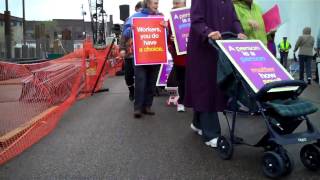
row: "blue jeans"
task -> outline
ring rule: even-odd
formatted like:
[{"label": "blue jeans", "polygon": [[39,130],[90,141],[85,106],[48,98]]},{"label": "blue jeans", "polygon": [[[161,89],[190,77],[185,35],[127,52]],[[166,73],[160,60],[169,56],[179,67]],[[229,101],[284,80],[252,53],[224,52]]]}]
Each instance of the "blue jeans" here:
[{"label": "blue jeans", "polygon": [[143,108],[152,106],[154,94],[155,93],[156,83],[160,67],[160,65],[143,65],[141,66],[135,66],[135,71],[134,69],[135,77],[135,95],[134,110],[143,110]]},{"label": "blue jeans", "polygon": [[299,78],[300,80],[304,80],[304,70],[306,67],[306,71],[307,79],[311,79],[312,77],[311,70],[311,66],[312,56],[300,55],[299,56],[299,66],[300,64],[299,75],[300,75]]}]

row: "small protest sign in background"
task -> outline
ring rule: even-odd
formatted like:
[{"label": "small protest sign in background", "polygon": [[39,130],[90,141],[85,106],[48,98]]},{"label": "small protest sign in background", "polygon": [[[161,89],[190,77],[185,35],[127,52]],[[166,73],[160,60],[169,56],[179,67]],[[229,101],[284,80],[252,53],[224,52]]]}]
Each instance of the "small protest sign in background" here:
[{"label": "small protest sign in background", "polygon": [[187,43],[188,41],[191,24],[190,13],[190,9],[188,8],[182,8],[178,9],[175,9],[170,12],[170,20],[172,32],[175,38],[175,43],[176,51],[178,55],[187,54]]}]

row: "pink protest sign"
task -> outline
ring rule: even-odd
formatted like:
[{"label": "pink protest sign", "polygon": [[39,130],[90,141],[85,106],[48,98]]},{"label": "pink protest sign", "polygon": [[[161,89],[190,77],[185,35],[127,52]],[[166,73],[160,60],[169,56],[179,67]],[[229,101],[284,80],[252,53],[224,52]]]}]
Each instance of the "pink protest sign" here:
[{"label": "pink protest sign", "polygon": [[265,13],[263,14],[263,18],[265,25],[266,32],[268,33],[272,30],[274,30],[278,28],[281,24],[282,23],[281,20],[279,7],[277,4],[275,5]]}]

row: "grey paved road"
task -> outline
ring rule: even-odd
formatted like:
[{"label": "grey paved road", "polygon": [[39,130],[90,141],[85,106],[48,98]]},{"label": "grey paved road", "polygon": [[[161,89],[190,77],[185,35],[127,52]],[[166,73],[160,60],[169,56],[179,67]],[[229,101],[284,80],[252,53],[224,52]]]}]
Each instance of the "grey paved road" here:
[{"label": "grey paved road", "polygon": [[[260,164],[263,150],[244,146],[237,146],[232,160],[223,162],[214,151],[202,144],[200,137],[192,132],[189,127],[192,116],[191,109],[186,113],[177,113],[173,107],[167,107],[165,103],[166,97],[156,97],[154,104],[157,114],[153,117],[148,117],[138,120],[132,118],[132,104],[128,101],[126,88],[121,76],[107,80],[107,85],[111,91],[106,94],[99,94],[78,102],[65,114],[55,130],[49,135],[17,157],[0,167],[0,179],[112,179],[238,179],[265,179]],[[261,121],[247,117],[239,117],[238,130],[242,137],[255,141],[264,130]],[[295,159],[296,166],[294,171],[287,179],[320,179],[320,173],[313,173],[305,170],[298,158],[301,145],[294,145],[287,147]],[[320,88],[314,84],[306,90],[304,96],[320,106]],[[320,127],[320,112],[312,116],[313,121]],[[225,119],[221,117],[222,127],[226,129]]]}]

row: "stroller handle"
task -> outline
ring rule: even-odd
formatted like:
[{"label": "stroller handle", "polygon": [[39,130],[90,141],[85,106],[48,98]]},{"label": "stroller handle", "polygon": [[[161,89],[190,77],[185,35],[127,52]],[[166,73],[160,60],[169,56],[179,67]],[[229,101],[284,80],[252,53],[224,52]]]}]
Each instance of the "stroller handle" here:
[{"label": "stroller handle", "polygon": [[[222,39],[238,39],[238,35],[232,32],[222,32],[221,35]],[[209,44],[215,48],[217,50],[221,49],[217,46],[216,41],[210,38],[208,40]]]},{"label": "stroller handle", "polygon": [[222,32],[221,35],[223,39],[227,39],[234,38],[232,39],[237,38],[238,38],[238,34],[231,32]]},{"label": "stroller handle", "polygon": [[271,89],[285,87],[293,87],[298,86],[298,88],[295,92],[297,96],[301,94],[307,86],[307,85],[304,81],[298,80],[284,80],[282,81],[278,81],[269,83],[263,86],[256,95],[256,98],[259,99],[260,99],[266,95]]}]

